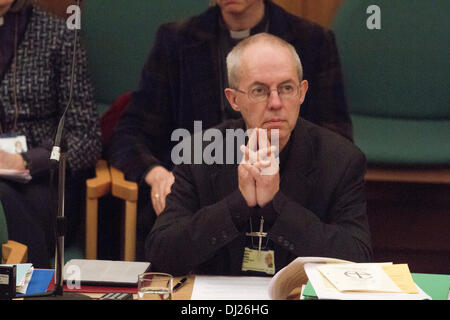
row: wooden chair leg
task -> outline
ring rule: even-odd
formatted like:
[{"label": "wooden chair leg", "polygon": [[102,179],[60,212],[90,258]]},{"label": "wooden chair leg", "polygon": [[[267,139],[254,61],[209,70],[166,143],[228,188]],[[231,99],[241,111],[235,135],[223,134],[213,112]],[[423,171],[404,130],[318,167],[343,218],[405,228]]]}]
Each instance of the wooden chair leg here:
[{"label": "wooden chair leg", "polygon": [[112,166],[110,168],[112,184],[111,192],[113,196],[125,200],[124,227],[124,234],[122,243],[123,245],[123,260],[130,261],[134,261],[136,254],[136,229],[137,209],[138,191],[138,187],[136,183],[125,180],[123,172]]},{"label": "wooden chair leg", "polygon": [[86,238],[85,249],[86,259],[97,259],[98,237],[98,199],[94,199],[86,198]]},{"label": "wooden chair leg", "polygon": [[96,166],[96,177],[86,181],[86,207],[85,252],[86,259],[97,259],[98,233],[98,199],[103,196],[109,193],[111,189],[111,177],[107,162],[104,160],[99,160]]},{"label": "wooden chair leg", "polygon": [[137,201],[126,201],[125,206],[125,224],[124,251],[124,255],[123,259],[126,261],[135,261],[136,251],[136,232],[137,210]]}]

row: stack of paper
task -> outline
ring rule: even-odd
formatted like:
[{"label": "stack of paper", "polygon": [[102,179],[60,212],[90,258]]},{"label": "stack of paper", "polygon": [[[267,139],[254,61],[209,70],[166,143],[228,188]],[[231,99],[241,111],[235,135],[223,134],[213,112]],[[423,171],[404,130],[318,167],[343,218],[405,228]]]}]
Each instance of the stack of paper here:
[{"label": "stack of paper", "polygon": [[299,257],[277,273],[272,279],[269,285],[269,295],[271,299],[286,299],[295,288],[303,287],[301,297],[313,296],[320,299],[383,300],[415,300],[432,299],[414,282],[407,264],[395,265],[391,263],[353,263],[349,261],[319,257]]},{"label": "stack of paper", "polygon": [[25,264],[18,264],[17,266],[16,283],[16,292],[19,293],[25,294],[27,292],[28,286],[32,277],[32,275],[34,271],[34,267],[29,263]]},{"label": "stack of paper", "polygon": [[[30,263],[27,263],[23,264],[16,264],[16,292],[25,294],[26,292],[34,270],[33,265]],[[10,266],[12,265],[5,264],[1,266]]]},{"label": "stack of paper", "polygon": [[364,300],[418,300],[431,299],[424,291],[415,284],[406,264],[393,265],[392,263],[382,264],[363,264],[359,263],[339,264],[327,264],[307,263],[304,267],[307,275],[319,299]]}]

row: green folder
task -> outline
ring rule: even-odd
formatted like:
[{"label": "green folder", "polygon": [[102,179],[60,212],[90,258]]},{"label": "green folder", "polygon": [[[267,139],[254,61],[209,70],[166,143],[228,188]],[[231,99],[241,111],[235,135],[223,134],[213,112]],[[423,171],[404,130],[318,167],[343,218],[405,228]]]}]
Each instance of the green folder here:
[{"label": "green folder", "polygon": [[310,281],[308,281],[303,291],[302,295],[305,300],[314,300],[318,299],[317,296],[317,295]]},{"label": "green folder", "polygon": [[450,275],[434,274],[411,273],[412,276],[415,283],[434,300],[447,300],[450,288]]},{"label": "green folder", "polygon": [[[434,274],[411,273],[412,276],[415,283],[434,300],[447,300],[450,288],[450,275]],[[317,299],[317,295],[314,290],[313,286],[311,284],[309,280],[303,292],[303,298],[306,300],[310,300]]]}]

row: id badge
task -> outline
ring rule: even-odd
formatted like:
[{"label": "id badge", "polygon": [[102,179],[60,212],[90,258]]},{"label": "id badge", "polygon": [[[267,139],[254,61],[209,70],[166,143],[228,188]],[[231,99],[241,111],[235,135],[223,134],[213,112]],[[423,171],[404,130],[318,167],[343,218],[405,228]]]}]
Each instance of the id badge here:
[{"label": "id badge", "polygon": [[14,136],[0,137],[0,149],[7,152],[12,153],[18,154],[29,151],[27,149],[27,143],[26,138],[23,134],[19,136]]},{"label": "id badge", "polygon": [[242,271],[253,271],[262,272],[267,274],[274,275],[275,273],[274,250],[259,250],[251,249],[245,246],[242,267]]}]

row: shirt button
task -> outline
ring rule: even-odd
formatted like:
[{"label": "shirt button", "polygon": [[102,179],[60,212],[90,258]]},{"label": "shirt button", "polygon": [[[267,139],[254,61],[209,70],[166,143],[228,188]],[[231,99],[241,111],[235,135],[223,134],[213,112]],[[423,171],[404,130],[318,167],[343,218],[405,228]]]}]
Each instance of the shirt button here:
[{"label": "shirt button", "polygon": [[289,247],[289,248],[292,252],[295,248],[294,244],[291,243]]},{"label": "shirt button", "polygon": [[284,239],[283,245],[284,243],[284,246],[288,247],[290,245],[289,241],[285,240]]},{"label": "shirt button", "polygon": [[279,236],[278,238],[278,242],[281,243],[282,243],[284,239],[283,236]]},{"label": "shirt button", "polygon": [[216,237],[212,237],[211,240],[211,244],[214,245],[215,245],[217,241]]},{"label": "shirt button", "polygon": [[222,231],[222,237],[225,241],[228,237],[226,231]]}]

